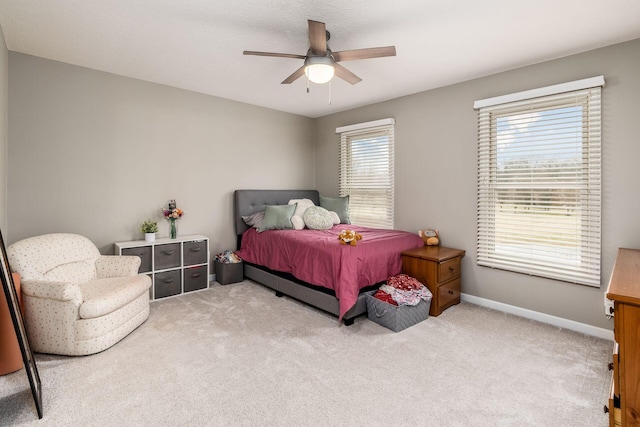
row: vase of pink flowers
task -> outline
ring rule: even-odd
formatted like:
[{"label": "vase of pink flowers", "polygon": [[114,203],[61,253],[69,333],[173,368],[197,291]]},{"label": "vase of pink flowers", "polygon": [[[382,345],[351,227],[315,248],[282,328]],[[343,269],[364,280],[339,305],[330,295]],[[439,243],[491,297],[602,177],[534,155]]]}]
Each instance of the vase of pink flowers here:
[{"label": "vase of pink flowers", "polygon": [[182,209],[177,208],[176,201],[174,200],[169,200],[167,207],[163,209],[163,214],[165,218],[169,221],[170,229],[170,239],[177,239],[177,226],[176,222],[183,216],[184,212]]}]

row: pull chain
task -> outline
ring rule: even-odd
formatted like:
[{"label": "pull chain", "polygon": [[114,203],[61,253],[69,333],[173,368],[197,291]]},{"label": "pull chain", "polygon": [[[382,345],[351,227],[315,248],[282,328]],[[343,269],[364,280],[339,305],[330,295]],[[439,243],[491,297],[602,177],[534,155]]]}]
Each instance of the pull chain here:
[{"label": "pull chain", "polygon": [[332,80],[334,79],[330,80],[329,85],[329,105],[331,105],[332,97]]}]

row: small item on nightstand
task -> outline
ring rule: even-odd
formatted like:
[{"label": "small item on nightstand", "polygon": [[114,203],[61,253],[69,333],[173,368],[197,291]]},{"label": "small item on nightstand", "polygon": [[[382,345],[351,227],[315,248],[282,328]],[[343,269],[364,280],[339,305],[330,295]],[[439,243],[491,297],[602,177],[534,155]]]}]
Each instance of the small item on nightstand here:
[{"label": "small item on nightstand", "polygon": [[439,243],[439,234],[438,230],[430,229],[425,229],[417,231],[420,237],[421,237],[425,245],[430,246],[437,246]]}]

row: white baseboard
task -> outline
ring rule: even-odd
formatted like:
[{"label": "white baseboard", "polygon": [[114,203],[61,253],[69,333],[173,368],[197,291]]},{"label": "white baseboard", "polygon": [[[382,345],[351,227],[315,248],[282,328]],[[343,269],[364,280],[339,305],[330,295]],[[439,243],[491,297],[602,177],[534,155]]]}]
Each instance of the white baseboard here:
[{"label": "white baseboard", "polygon": [[554,316],[515,306],[475,296],[462,293],[461,300],[467,302],[481,306],[512,314],[529,319],[553,325],[558,327],[567,329],[604,339],[613,341],[614,338],[612,330],[605,329],[582,323]]}]

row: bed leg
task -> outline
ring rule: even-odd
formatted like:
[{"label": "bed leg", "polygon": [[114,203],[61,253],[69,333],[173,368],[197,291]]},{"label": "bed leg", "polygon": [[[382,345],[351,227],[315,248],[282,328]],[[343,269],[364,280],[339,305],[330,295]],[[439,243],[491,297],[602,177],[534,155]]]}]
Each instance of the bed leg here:
[{"label": "bed leg", "polygon": [[279,298],[284,296],[284,294],[283,293],[279,291],[275,291],[276,298],[277,297]]},{"label": "bed leg", "polygon": [[344,323],[346,326],[350,326],[354,324],[355,319],[353,316],[352,318],[346,319],[344,319]]}]

